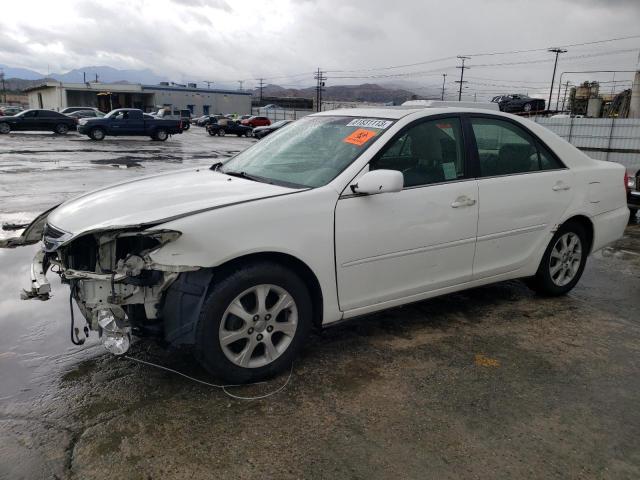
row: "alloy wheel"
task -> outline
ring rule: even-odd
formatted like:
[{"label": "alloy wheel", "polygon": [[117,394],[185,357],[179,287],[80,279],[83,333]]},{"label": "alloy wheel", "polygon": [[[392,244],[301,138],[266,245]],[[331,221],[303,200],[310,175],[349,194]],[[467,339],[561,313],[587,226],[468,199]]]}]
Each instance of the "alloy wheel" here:
[{"label": "alloy wheel", "polygon": [[270,364],[284,353],[290,345],[296,333],[298,322],[298,311],[296,303],[291,294],[281,287],[270,284],[261,284],[246,290],[238,295],[229,305],[223,315],[219,330],[219,340],[223,353],[232,363],[243,368],[257,368]]},{"label": "alloy wheel", "polygon": [[574,232],[568,232],[558,238],[551,251],[550,257],[549,268],[550,276],[554,284],[561,287],[566,285],[574,279],[580,268],[582,257],[582,246],[580,238]]}]

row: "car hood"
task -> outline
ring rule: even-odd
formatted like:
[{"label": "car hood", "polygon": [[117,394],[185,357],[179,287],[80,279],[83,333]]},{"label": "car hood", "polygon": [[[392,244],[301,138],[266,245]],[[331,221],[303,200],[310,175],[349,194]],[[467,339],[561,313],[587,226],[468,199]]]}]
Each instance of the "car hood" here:
[{"label": "car hood", "polygon": [[170,220],[212,209],[231,205],[295,192],[300,190],[230,176],[204,168],[195,170],[166,173],[122,183],[90,192],[65,202],[48,215],[47,223],[74,236],[84,232],[114,228],[148,226],[164,223]]}]

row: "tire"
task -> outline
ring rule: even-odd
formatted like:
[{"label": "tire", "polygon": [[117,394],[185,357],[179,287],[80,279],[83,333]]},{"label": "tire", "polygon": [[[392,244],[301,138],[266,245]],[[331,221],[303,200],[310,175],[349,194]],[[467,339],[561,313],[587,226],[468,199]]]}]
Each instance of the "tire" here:
[{"label": "tire", "polygon": [[[289,368],[304,344],[312,325],[312,304],[310,295],[303,281],[292,271],[278,264],[270,262],[261,262],[240,267],[216,282],[208,293],[201,311],[197,327],[195,353],[202,366],[213,375],[233,384],[252,382],[268,378]],[[283,308],[271,318],[269,313],[275,311],[279,301],[284,301],[284,295],[288,295],[291,302],[288,307]],[[258,292],[262,292],[265,309],[258,308]],[[231,339],[224,344],[223,339],[226,334]],[[236,316],[230,310],[244,317]]]},{"label": "tire", "polygon": [[0,134],[6,134],[10,133],[11,129],[10,123],[2,122],[0,124]]},{"label": "tire", "polygon": [[69,130],[69,129],[68,125],[64,124],[57,124],[54,128],[54,133],[60,135],[65,135]]},{"label": "tire", "polygon": [[225,136],[226,133],[224,129],[220,128],[222,129],[219,129],[217,133],[219,137],[220,136]]},{"label": "tire", "polygon": [[207,129],[208,134],[212,136],[215,136],[216,135],[216,131],[215,133],[212,129]]},{"label": "tire", "polygon": [[630,209],[630,216],[629,221],[632,222],[635,220],[638,212],[638,209]]},{"label": "tire", "polygon": [[183,131],[189,130],[190,128],[190,123],[187,123],[183,124]]},{"label": "tire", "polygon": [[93,140],[98,141],[102,141],[105,137],[106,135],[104,129],[100,128],[93,128],[89,133],[89,137]]},{"label": "tire", "polygon": [[525,105],[524,103],[523,110],[525,112],[530,112],[532,110],[532,106],[531,103],[526,103]]},{"label": "tire", "polygon": [[153,137],[155,140],[160,141],[166,141],[169,137],[168,133],[165,129],[161,128],[159,128],[154,132]]},{"label": "tire", "polygon": [[248,138],[251,136],[252,136],[252,135],[251,131],[247,130],[246,132],[245,130],[244,136]]},{"label": "tire", "polygon": [[[579,223],[569,221],[561,226],[552,238],[542,258],[536,275],[527,281],[529,287],[539,294],[547,296],[558,296],[566,294],[573,289],[578,282],[584,270],[588,253],[589,240],[588,235],[583,226]],[[579,241],[576,247],[572,242]],[[567,251],[563,250],[567,246]]]}]

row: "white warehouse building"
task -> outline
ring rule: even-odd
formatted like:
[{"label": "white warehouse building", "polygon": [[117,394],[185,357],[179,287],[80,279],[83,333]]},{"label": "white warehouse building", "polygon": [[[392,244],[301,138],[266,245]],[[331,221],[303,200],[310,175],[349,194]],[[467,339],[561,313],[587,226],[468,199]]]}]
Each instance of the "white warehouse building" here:
[{"label": "white warehouse building", "polygon": [[197,88],[196,84],[181,85],[166,83],[155,85],[149,85],[122,83],[68,83],[48,81],[25,90],[29,100],[29,109],[49,109],[59,111],[65,108],[78,106],[95,107],[105,112],[118,108],[138,108],[149,113],[165,106],[173,110],[188,109],[196,116],[212,114],[251,114],[251,92],[204,88]]}]

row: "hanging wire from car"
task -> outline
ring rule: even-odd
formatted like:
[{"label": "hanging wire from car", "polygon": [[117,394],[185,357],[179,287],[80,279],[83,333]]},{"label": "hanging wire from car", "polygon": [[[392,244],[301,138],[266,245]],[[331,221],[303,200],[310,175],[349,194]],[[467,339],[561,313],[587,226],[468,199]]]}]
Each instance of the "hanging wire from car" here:
[{"label": "hanging wire from car", "polygon": [[228,388],[256,385],[260,385],[268,383],[264,381],[245,384],[214,384],[188,375],[179,371],[167,367],[126,355],[123,355],[122,357],[135,362],[169,372],[183,377],[196,383],[211,387],[220,389],[228,396],[234,399],[240,400],[251,401],[263,399],[270,397],[284,390],[289,384],[292,377],[294,365],[292,361],[290,370],[286,380],[281,386],[274,390],[263,395],[251,396],[246,396],[238,395],[228,391]]},{"label": "hanging wire from car", "polygon": [[75,327],[75,322],[73,306],[73,301],[74,295],[77,285],[75,281],[71,281],[71,284],[69,300],[71,323],[71,328],[70,333],[71,341],[74,345],[79,346],[84,344],[86,339],[89,334],[89,328],[85,325],[84,329],[85,338],[81,339],[79,336],[80,329]]}]

